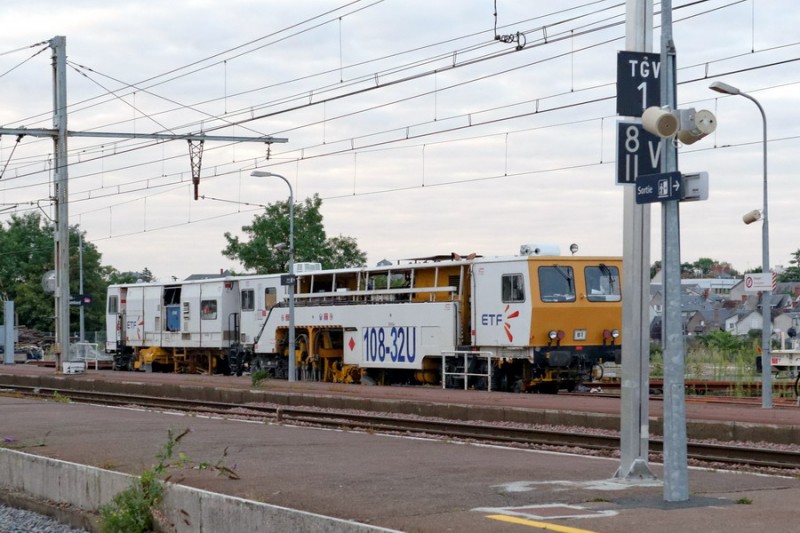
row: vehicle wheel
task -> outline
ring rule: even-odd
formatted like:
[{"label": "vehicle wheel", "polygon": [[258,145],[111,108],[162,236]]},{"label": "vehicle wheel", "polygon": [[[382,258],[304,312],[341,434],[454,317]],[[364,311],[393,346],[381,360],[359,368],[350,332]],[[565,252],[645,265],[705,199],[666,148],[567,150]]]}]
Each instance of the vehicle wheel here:
[{"label": "vehicle wheel", "polygon": [[604,375],[604,368],[602,364],[595,363],[592,367],[591,372],[591,379],[596,382],[601,381]]}]

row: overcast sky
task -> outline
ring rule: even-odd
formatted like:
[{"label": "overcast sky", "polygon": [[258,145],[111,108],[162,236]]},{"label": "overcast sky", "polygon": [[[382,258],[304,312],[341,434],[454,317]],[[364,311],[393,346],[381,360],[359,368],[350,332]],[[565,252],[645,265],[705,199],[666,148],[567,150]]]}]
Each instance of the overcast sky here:
[{"label": "overcast sky", "polygon": [[[28,1],[0,6],[0,127],[48,128],[52,125],[52,70],[46,41],[57,35],[67,36],[69,129],[75,131],[196,133],[289,139],[285,144],[205,142],[199,193],[206,198],[194,201],[187,143],[69,137],[70,224],[78,224],[103,255],[103,262],[123,271],[151,270],[160,280],[241,267],[222,256],[226,230],[238,235],[262,205],[285,200],[289,189],[277,178],[251,178],[253,168],[278,173],[291,180],[297,201],[319,193],[327,234],[354,236],[371,263],[452,252],[513,256],[524,243],[556,243],[565,255],[573,242],[584,255],[622,254],[623,187],[616,185],[616,52],[625,48],[624,2],[579,0],[544,2],[496,0],[483,0],[287,1]],[[768,117],[771,263],[786,265],[800,245],[800,179],[795,175],[800,144],[798,7],[790,0],[675,0],[673,17],[678,63],[678,106],[712,110],[719,122],[716,133],[679,151],[681,172],[709,171],[711,188],[709,201],[681,204],[682,261],[706,257],[729,261],[740,271],[761,265],[761,224],[743,225],[741,215],[762,206],[762,121],[756,105],[742,97],[724,97],[707,89],[711,81],[722,80],[758,98]],[[0,168],[7,166],[0,183],[0,220],[35,209],[50,216],[52,141],[4,135],[0,141]],[[652,261],[660,258],[660,207],[652,209]],[[508,43],[493,40],[496,32],[521,41]]]}]

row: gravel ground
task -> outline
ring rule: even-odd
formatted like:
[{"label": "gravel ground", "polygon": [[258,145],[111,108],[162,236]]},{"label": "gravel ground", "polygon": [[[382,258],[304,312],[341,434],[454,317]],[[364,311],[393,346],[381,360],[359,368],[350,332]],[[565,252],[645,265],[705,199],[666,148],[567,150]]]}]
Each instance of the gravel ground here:
[{"label": "gravel ground", "polygon": [[53,519],[40,514],[10,507],[0,504],[0,533],[89,533],[82,529],[75,529],[65,525],[61,524]]}]

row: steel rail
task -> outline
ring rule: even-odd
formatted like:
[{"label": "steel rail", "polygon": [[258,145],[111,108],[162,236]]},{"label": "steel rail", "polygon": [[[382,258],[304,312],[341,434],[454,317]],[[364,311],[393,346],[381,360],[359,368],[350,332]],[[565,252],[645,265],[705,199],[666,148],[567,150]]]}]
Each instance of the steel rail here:
[{"label": "steel rail", "polygon": [[[574,431],[544,429],[520,426],[500,426],[484,423],[422,418],[407,418],[397,415],[378,414],[308,408],[241,404],[162,397],[27,386],[15,386],[2,389],[7,392],[48,399],[56,395],[76,402],[170,410],[215,416],[244,417],[259,417],[269,422],[305,424],[320,427],[346,428],[351,430],[376,431],[451,438],[493,444],[515,444],[525,446],[563,447],[612,453],[619,449],[619,436],[615,434],[584,433],[578,428]],[[800,469],[800,452],[762,447],[753,447],[751,443],[741,444],[695,442],[688,442],[688,457],[706,463],[719,463],[766,468],[789,469]],[[663,451],[663,440],[650,437],[651,452],[658,454]]]}]

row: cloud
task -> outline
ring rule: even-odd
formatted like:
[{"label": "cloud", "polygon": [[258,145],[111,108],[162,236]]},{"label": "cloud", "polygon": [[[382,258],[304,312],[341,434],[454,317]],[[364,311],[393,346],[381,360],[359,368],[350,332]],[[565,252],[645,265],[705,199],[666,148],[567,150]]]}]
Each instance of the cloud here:
[{"label": "cloud", "polygon": [[[494,40],[493,6],[487,2],[420,2],[331,4],[327,2],[174,2],[155,4],[132,1],[63,3],[42,0],[0,7],[0,54],[60,35],[68,36],[70,130],[205,132],[237,136],[278,135],[290,139],[284,146],[256,144],[205,143],[199,201],[193,201],[187,143],[70,138],[70,224],[79,224],[103,254],[103,261],[121,270],[151,269],[159,279],[238,266],[221,256],[226,230],[237,234],[250,221],[258,206],[286,199],[285,184],[248,176],[255,166],[283,174],[293,182],[297,200],[320,193],[328,234],[354,236],[372,263],[454,251],[509,256],[527,242],[579,243],[582,253],[619,255],[622,251],[622,187],[615,185],[616,131],[615,100],[616,52],[624,46],[624,12],[616,3],[566,1],[543,9],[527,3],[498,3],[498,33],[527,32],[524,50]],[[760,264],[760,228],[741,224],[741,214],[762,204],[761,120],[754,105],[740,97],[721,98],[706,87],[719,78],[756,96],[768,113],[771,262],[785,264],[797,248],[794,157],[799,146],[796,94],[798,45],[792,41],[790,2],[783,0],[764,4],[700,4],[674,10],[680,104],[713,110],[719,120],[716,134],[680,151],[681,170],[710,172],[710,200],[681,206],[683,261],[705,256],[730,262],[740,270]],[[0,126],[51,127],[50,50],[22,63],[38,49],[0,55],[0,74],[20,65],[0,78]],[[6,135],[0,139],[0,164],[12,159],[0,184],[0,201],[32,210],[51,196],[52,142],[25,138],[12,156],[16,138]],[[653,260],[660,258],[660,216],[657,204],[653,210]]]}]

